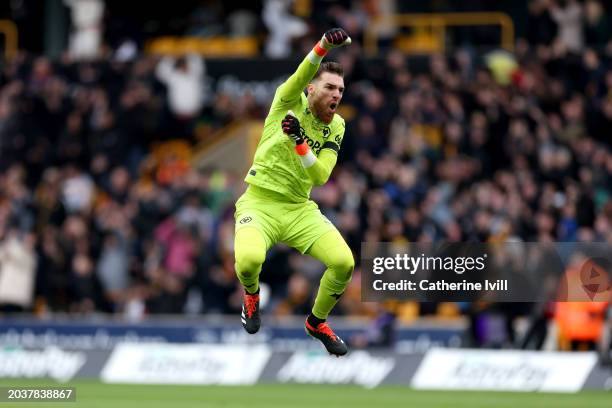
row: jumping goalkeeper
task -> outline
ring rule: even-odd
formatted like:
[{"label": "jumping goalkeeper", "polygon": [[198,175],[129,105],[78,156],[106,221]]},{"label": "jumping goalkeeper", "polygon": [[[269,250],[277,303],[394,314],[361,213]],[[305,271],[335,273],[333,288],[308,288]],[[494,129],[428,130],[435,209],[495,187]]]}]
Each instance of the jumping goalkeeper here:
[{"label": "jumping goalkeeper", "polygon": [[[254,161],[245,179],[249,186],[236,203],[235,265],[236,273],[245,290],[241,317],[242,325],[248,333],[254,334],[260,329],[259,292],[259,275],[268,249],[278,242],[282,242],[323,262],[327,268],[323,274],[311,314],[306,318],[305,327],[308,334],[321,341],[329,353],[338,356],[346,354],[348,350],[342,339],[333,332],[326,320],[351,279],[354,263],[352,252],[339,232],[320,211],[316,203],[309,198],[312,186],[326,183],[336,163],[345,130],[345,122],[336,112],[344,92],[343,69],[335,62],[321,62],[330,49],[350,44],[351,40],[344,30],[338,28],[327,31],[291,76],[277,90],[264,126],[263,133],[255,154]],[[307,97],[303,92],[307,87]]]}]

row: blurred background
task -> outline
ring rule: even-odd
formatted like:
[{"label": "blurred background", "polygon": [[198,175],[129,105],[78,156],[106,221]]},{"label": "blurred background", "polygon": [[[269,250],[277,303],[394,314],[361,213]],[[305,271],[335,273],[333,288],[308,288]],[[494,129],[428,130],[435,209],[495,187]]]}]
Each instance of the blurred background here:
[{"label": "blurred background", "polygon": [[331,181],[311,194],[325,215],[337,226],[353,250],[358,263],[352,282],[330,319],[354,350],[373,349],[393,353],[424,353],[432,347],[598,351],[603,362],[609,360],[609,301],[574,303],[473,303],[361,302],[360,251],[361,242],[612,242],[612,6],[604,0],[459,1],[289,0],[240,1],[194,0],[144,3],[110,0],[12,0],[0,2],[1,65],[0,81],[0,345],[35,349],[110,350],[123,341],[148,343],[261,344],[290,352],[318,347],[303,334],[303,318],[310,310],[324,266],[281,244],[269,251],[261,276],[265,300],[263,332],[249,339],[238,321],[242,291],[235,276],[233,254],[234,202],[246,187],[242,179],[251,162],[273,93],[328,28],[344,27],[354,44],[328,56],[343,64],[347,87],[340,110],[348,129]]}]

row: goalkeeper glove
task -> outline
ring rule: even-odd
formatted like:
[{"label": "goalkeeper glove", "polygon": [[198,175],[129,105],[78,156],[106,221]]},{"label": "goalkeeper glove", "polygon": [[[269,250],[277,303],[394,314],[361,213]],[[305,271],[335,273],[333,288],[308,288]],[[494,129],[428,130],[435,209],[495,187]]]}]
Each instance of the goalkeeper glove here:
[{"label": "goalkeeper glove", "polygon": [[293,112],[290,109],[287,114],[283,119],[281,123],[282,130],[288,137],[292,139],[295,144],[296,153],[301,156],[308,154],[309,150],[308,146],[305,142],[304,138],[302,137],[300,124],[299,121]]},{"label": "goalkeeper glove", "polygon": [[309,55],[311,62],[315,64],[319,64],[324,56],[326,55],[329,50],[345,45],[351,44],[351,40],[347,33],[342,28],[336,28],[329,30],[322,36],[321,40],[316,43],[313,50]]},{"label": "goalkeeper glove", "polygon": [[292,111],[288,111],[287,115],[284,118],[281,123],[282,129],[284,133],[288,136],[294,141],[297,146],[301,144],[305,141],[301,135],[301,130],[299,121]]},{"label": "goalkeeper glove", "polygon": [[339,28],[334,28],[325,32],[320,41],[320,46],[326,50],[328,50],[342,46],[351,44],[351,39],[348,35],[343,29]]}]

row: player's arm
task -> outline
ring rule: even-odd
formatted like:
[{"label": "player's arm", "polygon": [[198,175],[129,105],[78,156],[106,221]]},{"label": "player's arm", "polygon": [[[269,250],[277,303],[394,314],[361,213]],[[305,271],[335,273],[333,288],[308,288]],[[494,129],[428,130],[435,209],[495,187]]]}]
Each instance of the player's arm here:
[{"label": "player's arm", "polygon": [[302,137],[301,134],[299,121],[290,110],[283,120],[281,125],[284,133],[288,135],[295,143],[295,150],[307,174],[314,184],[319,186],[325,184],[328,180],[337,161],[337,155],[340,147],[336,142],[332,141],[325,142],[317,158]]},{"label": "player's arm", "polygon": [[306,57],[300,64],[297,69],[277,90],[271,109],[287,109],[297,102],[300,98],[304,90],[316,73],[322,60],[329,51],[334,48],[350,44],[351,40],[347,33],[343,29],[335,28],[326,32]]},{"label": "player's arm", "polygon": [[[307,173],[315,185],[319,186],[325,184],[328,180],[337,161],[337,153],[333,150],[324,146],[319,154],[318,159],[309,148],[304,160],[301,155],[300,158]],[[332,144],[335,142],[326,142]]]}]

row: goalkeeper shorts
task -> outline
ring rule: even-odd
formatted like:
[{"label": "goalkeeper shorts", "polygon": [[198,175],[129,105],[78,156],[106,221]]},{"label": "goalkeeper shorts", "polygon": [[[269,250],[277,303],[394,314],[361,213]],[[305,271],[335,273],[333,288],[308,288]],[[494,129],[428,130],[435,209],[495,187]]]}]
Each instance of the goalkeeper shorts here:
[{"label": "goalkeeper shorts", "polygon": [[329,231],[335,229],[334,225],[323,215],[314,201],[310,200],[300,203],[288,202],[286,197],[276,192],[256,186],[250,185],[236,203],[235,220],[235,231],[248,227],[253,227],[260,231],[264,238],[267,252],[274,244],[282,242],[296,249],[302,253],[306,253],[316,240]]}]

